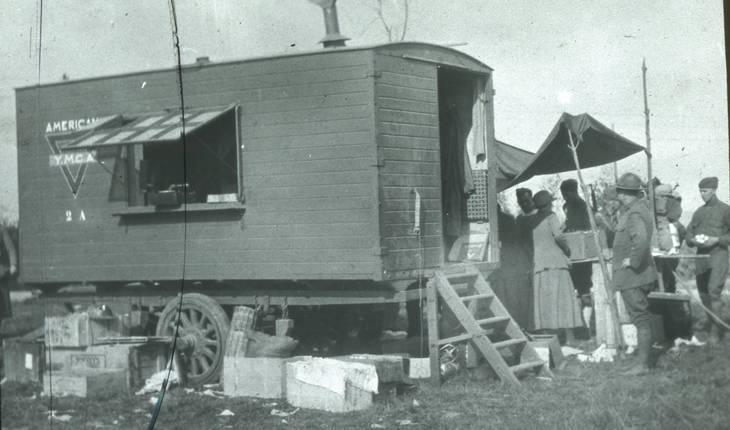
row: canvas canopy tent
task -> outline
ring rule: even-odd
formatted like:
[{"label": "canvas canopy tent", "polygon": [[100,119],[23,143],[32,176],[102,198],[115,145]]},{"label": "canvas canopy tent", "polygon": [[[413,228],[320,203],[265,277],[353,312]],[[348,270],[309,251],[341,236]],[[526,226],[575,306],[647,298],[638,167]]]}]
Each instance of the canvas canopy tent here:
[{"label": "canvas canopy tent", "polygon": [[534,157],[524,169],[511,180],[509,186],[513,186],[529,179],[537,175],[557,173],[576,170],[576,165],[572,156],[568,132],[570,131],[577,146],[577,155],[581,168],[586,168],[598,166],[614,162],[645,150],[645,148],[620,135],[607,127],[588,114],[573,115],[563,113],[543,144],[536,153]]}]

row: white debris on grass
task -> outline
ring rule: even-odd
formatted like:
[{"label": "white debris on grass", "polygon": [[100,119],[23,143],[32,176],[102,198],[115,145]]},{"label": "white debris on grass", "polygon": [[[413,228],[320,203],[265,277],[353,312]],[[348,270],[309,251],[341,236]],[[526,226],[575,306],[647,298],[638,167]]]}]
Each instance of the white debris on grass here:
[{"label": "white debris on grass", "polygon": [[420,401],[419,403],[417,399],[413,399],[412,405],[414,406],[412,407],[419,407],[420,405]]},{"label": "white debris on grass", "polygon": [[[134,394],[138,395],[143,395],[149,393],[161,391],[162,385],[165,379],[168,375],[168,370],[163,370],[156,373],[151,376],[146,381],[144,387],[139,390]],[[167,389],[170,389],[173,384],[177,384],[178,380],[176,372],[174,370],[169,372],[169,379],[167,385]]]},{"label": "white debris on grass", "polygon": [[674,341],[674,346],[668,351],[673,352],[677,351],[683,346],[705,346],[706,342],[699,341],[696,336],[693,335],[691,339],[687,340],[683,338],[676,338]]},{"label": "white debris on grass", "polygon": [[219,413],[218,416],[234,416],[235,414],[231,411],[229,409],[225,409]]},{"label": "white debris on grass", "polygon": [[293,415],[300,410],[297,408],[289,412],[286,412],[282,410],[276,409],[272,409],[270,415],[280,417],[288,417]]},{"label": "white debris on grass", "polygon": [[[51,420],[55,420],[63,422],[67,422],[71,420],[72,416],[67,413],[63,414],[57,414],[57,411],[53,410],[49,411],[48,412],[48,419]],[[68,411],[65,412],[75,412],[72,410]]]},{"label": "white debris on grass", "polygon": [[155,396],[151,396],[153,397],[150,397],[149,402],[150,403],[153,405],[156,405],[159,399]]},{"label": "white debris on grass", "polygon": [[211,397],[219,399],[226,397],[224,393],[221,391],[214,391],[210,389],[205,389],[205,390],[201,392],[197,392],[197,394]]},{"label": "white debris on grass", "polygon": [[566,357],[579,354],[584,353],[584,351],[580,349],[575,348],[568,346],[561,346],[561,351],[564,357]]},{"label": "white debris on grass", "polygon": [[401,420],[396,420],[396,423],[400,426],[406,426],[415,425],[417,424],[408,419],[405,419]]},{"label": "white debris on grass", "polygon": [[577,359],[582,362],[598,363],[603,362],[613,362],[617,352],[615,348],[608,348],[606,344],[602,344],[595,350],[589,354],[583,352],[576,354]]},{"label": "white debris on grass", "polygon": [[380,424],[374,423],[375,424],[371,424],[370,428],[373,429],[383,429],[387,428],[385,426]]}]

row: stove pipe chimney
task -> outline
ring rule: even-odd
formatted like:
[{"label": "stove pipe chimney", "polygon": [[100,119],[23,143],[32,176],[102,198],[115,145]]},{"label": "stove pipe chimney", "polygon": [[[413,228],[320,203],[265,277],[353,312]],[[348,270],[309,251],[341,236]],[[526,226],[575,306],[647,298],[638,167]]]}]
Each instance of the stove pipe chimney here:
[{"label": "stove pipe chimney", "polygon": [[318,43],[322,43],[325,48],[338,47],[345,46],[345,41],[350,39],[340,33],[336,7],[336,0],[309,0],[313,3],[317,4],[322,8],[325,22],[326,34],[324,38]]}]

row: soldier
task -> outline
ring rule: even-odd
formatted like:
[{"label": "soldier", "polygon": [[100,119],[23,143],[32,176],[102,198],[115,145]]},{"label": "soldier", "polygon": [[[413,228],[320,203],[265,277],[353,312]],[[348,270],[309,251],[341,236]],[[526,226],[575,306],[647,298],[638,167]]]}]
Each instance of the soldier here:
[{"label": "soldier", "polygon": [[[707,254],[709,258],[696,259],[696,278],[698,290],[703,304],[713,312],[718,318],[722,317],[723,304],[721,300],[721,295],[728,273],[728,247],[730,243],[730,207],[718,199],[716,195],[718,184],[718,177],[708,177],[701,180],[699,184],[699,191],[705,204],[696,210],[688,227],[686,239],[689,246],[698,248],[697,254]],[[708,341],[712,344],[716,344],[722,339],[724,332],[723,327],[708,314],[709,336]]]},{"label": "soldier", "polygon": [[618,199],[621,203],[623,211],[618,221],[613,246],[613,282],[614,290],[620,291],[631,320],[637,331],[637,347],[638,353],[637,362],[626,371],[626,375],[636,375],[646,372],[650,366],[650,353],[652,344],[651,317],[649,310],[648,295],[655,286],[657,275],[651,252],[651,241],[653,230],[651,214],[645,200],[640,198],[643,183],[638,176],[632,173],[626,173],[619,178],[616,188]]}]

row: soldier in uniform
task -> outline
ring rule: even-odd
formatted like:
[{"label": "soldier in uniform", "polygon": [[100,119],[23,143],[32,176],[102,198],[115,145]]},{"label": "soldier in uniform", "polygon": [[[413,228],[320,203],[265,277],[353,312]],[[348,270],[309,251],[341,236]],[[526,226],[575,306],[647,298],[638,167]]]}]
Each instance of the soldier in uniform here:
[{"label": "soldier in uniform", "polygon": [[[688,227],[686,239],[688,245],[699,249],[696,253],[709,255],[709,258],[696,259],[696,278],[698,290],[703,304],[713,312],[718,318],[722,317],[723,304],[721,300],[721,295],[728,273],[728,247],[730,243],[730,207],[718,199],[716,195],[718,184],[718,177],[709,177],[701,180],[699,184],[699,191],[705,204],[696,210]],[[711,344],[715,344],[722,339],[724,332],[723,327],[708,314],[709,335],[708,340]]]},{"label": "soldier in uniform", "polygon": [[651,242],[653,231],[652,216],[645,200],[640,198],[643,183],[638,176],[632,173],[626,173],[620,177],[616,185],[617,197],[622,206],[622,213],[617,223],[613,247],[613,286],[616,291],[620,291],[631,320],[637,331],[637,361],[625,373],[629,375],[636,375],[646,372],[650,366],[650,353],[652,344],[651,315],[649,308],[648,295],[655,286],[657,275],[651,252]]}]

